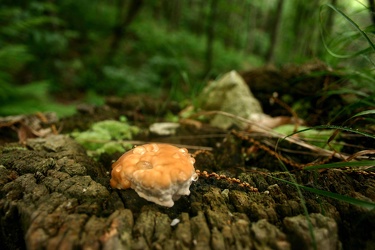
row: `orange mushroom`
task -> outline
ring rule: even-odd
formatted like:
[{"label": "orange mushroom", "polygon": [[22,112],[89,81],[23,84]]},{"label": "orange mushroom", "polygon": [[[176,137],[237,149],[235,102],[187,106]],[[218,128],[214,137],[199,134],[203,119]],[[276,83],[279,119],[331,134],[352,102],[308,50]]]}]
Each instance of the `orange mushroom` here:
[{"label": "orange mushroom", "polygon": [[190,195],[189,188],[192,182],[197,180],[199,176],[195,173],[194,164],[195,160],[188,152],[186,148],[180,148],[166,144],[151,143],[136,147],[122,155],[112,166],[111,178],[110,183],[111,187],[119,189],[124,189],[131,188],[135,190],[139,196],[147,200],[166,207],[172,207],[175,201],[179,199],[181,195]]}]

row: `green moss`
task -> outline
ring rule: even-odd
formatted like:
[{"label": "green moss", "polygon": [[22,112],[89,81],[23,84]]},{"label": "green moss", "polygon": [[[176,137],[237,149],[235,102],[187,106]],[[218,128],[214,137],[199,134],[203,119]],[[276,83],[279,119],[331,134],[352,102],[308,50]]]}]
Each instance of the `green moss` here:
[{"label": "green moss", "polygon": [[130,125],[125,121],[105,120],[93,124],[89,130],[80,132],[74,132],[71,134],[75,140],[88,150],[88,154],[92,156],[96,157],[103,153],[112,154],[116,152],[122,152],[131,148],[133,145],[123,140],[131,140],[134,135],[138,134],[140,130],[138,127]]}]

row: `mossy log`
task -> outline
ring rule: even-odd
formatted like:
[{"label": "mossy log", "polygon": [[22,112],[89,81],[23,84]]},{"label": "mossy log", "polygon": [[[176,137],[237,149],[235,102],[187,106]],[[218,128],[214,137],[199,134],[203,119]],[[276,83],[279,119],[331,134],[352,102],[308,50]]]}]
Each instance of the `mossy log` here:
[{"label": "mossy log", "polygon": [[[266,175],[258,173],[242,173],[242,178],[259,189],[259,192],[252,192],[238,185],[221,180],[201,178],[191,186],[191,194],[178,200],[172,208],[163,207],[142,199],[132,190],[114,190],[109,187],[110,168],[92,160],[78,144],[67,136],[58,135],[42,139],[29,139],[24,146],[13,144],[6,145],[1,148],[0,161],[0,249],[184,249],[315,249],[330,249],[351,248],[362,249],[375,245],[375,213],[354,205],[303,192],[303,201],[293,186],[273,179],[270,175],[288,179],[288,173],[281,173]],[[295,173],[294,176],[300,184],[319,183],[319,189],[325,189],[363,199],[375,200],[375,177],[347,173],[337,170],[331,170],[317,175],[307,172]],[[307,209],[308,217],[304,213],[303,203]]]}]

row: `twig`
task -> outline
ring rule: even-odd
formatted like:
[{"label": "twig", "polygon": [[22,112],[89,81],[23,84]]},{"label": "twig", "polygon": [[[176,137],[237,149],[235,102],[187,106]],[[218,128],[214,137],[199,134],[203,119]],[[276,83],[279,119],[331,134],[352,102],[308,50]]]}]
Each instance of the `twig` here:
[{"label": "twig", "polygon": [[[284,135],[273,130],[267,127],[258,125],[257,123],[251,120],[240,117],[227,112],[219,111],[203,111],[193,115],[192,117],[204,115],[222,115],[239,121],[252,126],[252,131],[263,133],[267,136],[270,136],[296,144],[300,146],[308,149],[315,152],[319,153],[319,155],[327,157],[334,157],[338,159],[346,161],[349,157],[348,155],[325,149],[309,144],[297,138]],[[241,132],[245,134],[247,132]]]}]

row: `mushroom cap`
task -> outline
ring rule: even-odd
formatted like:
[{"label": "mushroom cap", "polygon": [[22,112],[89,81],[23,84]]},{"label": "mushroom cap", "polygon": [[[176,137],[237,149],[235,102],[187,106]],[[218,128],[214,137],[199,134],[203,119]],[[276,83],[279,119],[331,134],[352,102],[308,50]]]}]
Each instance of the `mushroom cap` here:
[{"label": "mushroom cap", "polygon": [[152,143],[139,146],[123,154],[112,166],[112,177],[110,181],[111,187],[119,189],[133,188],[140,196],[148,200],[164,206],[173,206],[173,201],[178,199],[182,195],[189,195],[191,182],[197,180],[197,175],[194,168],[194,159],[185,148],[180,148],[167,144],[162,144]]}]

